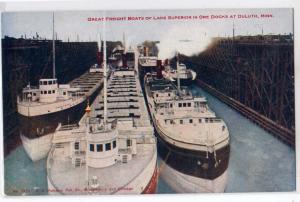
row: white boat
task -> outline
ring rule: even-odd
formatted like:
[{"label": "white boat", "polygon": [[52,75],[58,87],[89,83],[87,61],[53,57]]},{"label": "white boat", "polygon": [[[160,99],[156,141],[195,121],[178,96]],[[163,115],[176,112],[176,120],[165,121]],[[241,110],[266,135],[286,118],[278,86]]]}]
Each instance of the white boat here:
[{"label": "white boat", "polygon": [[230,146],[229,145],[229,132],[227,127],[223,120],[216,117],[215,113],[210,110],[204,97],[196,97],[191,94],[187,88],[181,88],[180,84],[176,87],[173,83],[158,74],[154,74],[149,73],[145,75],[144,83],[147,101],[152,120],[158,135],[158,152],[162,160],[162,165],[160,169],[160,175],[176,192],[185,193],[214,192],[224,192],[227,182],[228,175],[227,171],[228,167]]},{"label": "white boat", "polygon": [[154,135],[154,130],[151,124],[138,78],[134,69],[128,69],[124,70],[114,70],[107,85],[105,78],[104,82],[103,99],[101,94],[92,105],[87,107],[87,112],[78,125],[62,125],[56,130],[53,140],[53,146],[48,156],[47,163],[47,174],[49,193],[52,194],[127,194],[154,193],[157,185],[157,158],[156,139]]},{"label": "white boat", "polygon": [[[21,139],[25,150],[31,160],[36,161],[46,157],[50,149],[53,133],[57,127],[59,122],[64,123],[71,123],[78,122],[84,113],[84,111],[88,98],[91,102],[96,96],[100,90],[102,82],[100,76],[101,74],[97,72],[92,73],[87,72],[80,77],[75,79],[68,84],[58,84],[58,83],[55,73],[55,45],[54,34],[53,37],[53,78],[48,78],[40,79],[37,87],[29,85],[22,89],[22,96],[18,96],[17,103],[17,109],[19,114],[20,132]],[[53,17],[53,34],[54,32],[54,15]]]}]

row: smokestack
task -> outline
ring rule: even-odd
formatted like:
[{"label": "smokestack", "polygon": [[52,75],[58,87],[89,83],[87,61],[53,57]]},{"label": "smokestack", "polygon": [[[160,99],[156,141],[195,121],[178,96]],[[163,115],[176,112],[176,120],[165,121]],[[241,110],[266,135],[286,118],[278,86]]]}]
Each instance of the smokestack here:
[{"label": "smokestack", "polygon": [[127,61],[126,54],[122,54],[122,64],[124,65],[122,65],[125,69],[127,66]]},{"label": "smokestack", "polygon": [[157,60],[157,70],[156,68],[157,72],[157,79],[162,79],[162,61],[161,60]]},{"label": "smokestack", "polygon": [[167,59],[165,59],[164,64],[164,66],[168,66],[169,64],[169,60]]}]

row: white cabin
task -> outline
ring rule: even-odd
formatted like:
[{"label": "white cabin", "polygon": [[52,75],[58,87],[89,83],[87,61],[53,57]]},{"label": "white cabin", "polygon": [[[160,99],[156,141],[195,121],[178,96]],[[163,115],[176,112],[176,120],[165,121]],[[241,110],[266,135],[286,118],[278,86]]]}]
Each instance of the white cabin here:
[{"label": "white cabin", "polygon": [[29,85],[23,88],[21,97],[18,96],[17,105],[19,113],[25,116],[35,116],[47,114],[52,113],[66,109],[74,106],[83,102],[85,98],[80,94],[81,88],[77,87],[72,87],[68,84],[62,84],[58,85],[57,79],[40,79],[38,87],[31,86]]},{"label": "white cabin", "polygon": [[49,103],[54,102],[57,100],[58,94],[58,86],[57,79],[40,79],[39,82],[39,86],[40,94],[39,101],[43,103]]}]

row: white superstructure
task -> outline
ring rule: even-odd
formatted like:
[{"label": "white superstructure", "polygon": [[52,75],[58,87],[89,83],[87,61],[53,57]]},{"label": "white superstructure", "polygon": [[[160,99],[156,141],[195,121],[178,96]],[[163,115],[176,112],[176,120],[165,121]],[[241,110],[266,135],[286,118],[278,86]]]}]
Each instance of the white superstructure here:
[{"label": "white superstructure", "polygon": [[165,78],[171,81],[176,81],[178,77],[182,80],[180,81],[183,82],[184,80],[188,81],[193,81],[196,79],[197,73],[194,71],[190,69],[187,69],[186,65],[182,63],[178,64],[178,69],[173,69],[169,66],[165,66],[165,68],[163,72],[162,73],[164,77]]},{"label": "white superstructure", "polygon": [[72,107],[79,104],[84,101],[85,97],[81,95],[81,88],[72,87],[67,84],[63,84],[59,85],[57,82],[57,79],[39,79],[39,87],[33,87],[29,85],[23,89],[22,95],[21,99],[19,96],[17,102],[18,112],[22,115],[27,117],[31,117],[49,114],[64,110]]},{"label": "white superstructure", "polygon": [[157,167],[156,163],[157,159],[156,140],[154,135],[154,131],[149,118],[139,82],[135,70],[117,70],[113,72],[108,82],[104,81],[103,98],[101,94],[91,106],[87,108],[87,112],[78,125],[61,125],[56,131],[53,138],[53,146],[48,156],[47,163],[47,170],[48,186],[51,191],[48,193],[59,194],[125,194],[154,193],[157,181]]}]

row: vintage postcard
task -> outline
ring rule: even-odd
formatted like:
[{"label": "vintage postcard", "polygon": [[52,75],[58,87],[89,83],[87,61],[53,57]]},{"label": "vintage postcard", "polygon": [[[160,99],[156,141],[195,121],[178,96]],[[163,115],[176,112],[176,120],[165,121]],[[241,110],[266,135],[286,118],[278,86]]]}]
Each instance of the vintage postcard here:
[{"label": "vintage postcard", "polygon": [[155,10],[123,10],[28,12],[2,12],[2,72],[4,163],[4,193],[9,196],[32,195],[79,195],[192,193],[287,192],[296,191],[294,62],[294,10],[289,8],[248,8],[226,9]]}]

